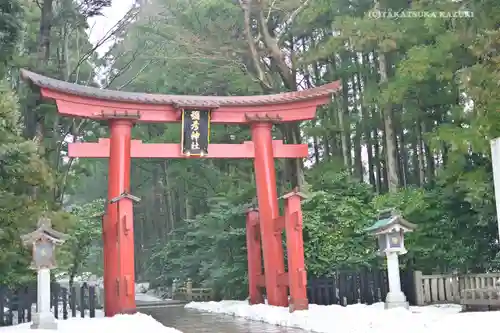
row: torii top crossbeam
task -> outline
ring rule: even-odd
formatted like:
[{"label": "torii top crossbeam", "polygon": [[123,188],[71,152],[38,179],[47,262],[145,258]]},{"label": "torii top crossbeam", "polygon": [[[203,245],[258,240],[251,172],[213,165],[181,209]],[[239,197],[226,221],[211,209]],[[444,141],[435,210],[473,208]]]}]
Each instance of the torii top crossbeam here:
[{"label": "torii top crossbeam", "polygon": [[334,82],[307,90],[270,95],[246,96],[233,96],[227,97],[213,96],[168,95],[125,92],[88,87],[70,83],[46,77],[23,69],[20,74],[22,78],[41,88],[41,93],[43,97],[56,100],[59,114],[68,116],[89,118],[99,120],[128,117],[133,119],[137,122],[179,122],[181,109],[211,110],[211,122],[229,124],[246,123],[260,119],[274,119],[279,122],[290,122],[314,119],[317,106],[328,103],[332,94],[340,88],[340,81]]}]

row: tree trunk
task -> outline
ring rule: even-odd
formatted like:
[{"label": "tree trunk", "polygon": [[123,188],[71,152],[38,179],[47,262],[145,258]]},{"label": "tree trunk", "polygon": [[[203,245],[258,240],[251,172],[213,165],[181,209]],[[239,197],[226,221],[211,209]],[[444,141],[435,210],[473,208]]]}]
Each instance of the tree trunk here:
[{"label": "tree trunk", "polygon": [[[350,131],[348,118],[349,112],[349,78],[344,73],[342,76],[342,89],[341,102],[338,109],[338,121],[341,134],[342,153],[344,162],[344,167],[349,171],[347,172],[352,173],[351,149],[350,138]],[[340,66],[341,70],[346,65],[345,56],[343,56],[341,60]],[[336,65],[337,69],[340,67]]]},{"label": "tree trunk", "polygon": [[356,119],[355,124],[355,133],[353,142],[354,158],[354,174],[360,181],[364,181],[364,170],[362,156],[362,140],[363,127],[362,129],[363,105],[359,102],[362,101],[363,88],[359,72],[360,68],[358,58],[356,53],[353,57],[354,67],[357,68],[357,72],[353,75],[352,79],[353,85],[353,100],[355,116]]},{"label": "tree trunk", "polygon": [[166,207],[168,214],[168,219],[170,224],[168,230],[169,233],[174,230],[175,230],[175,215],[172,194],[172,190],[170,185],[170,181],[168,169],[168,161],[167,160],[163,161],[162,166],[164,177],[164,184],[163,188],[164,194],[166,198]]},{"label": "tree trunk", "polygon": [[[363,131],[364,138],[364,142],[366,146],[367,152],[368,174],[368,178],[369,182],[372,186],[375,191],[377,190],[377,182],[375,178],[375,169],[376,167],[373,152],[373,143],[370,126],[372,118],[372,111],[368,106],[362,105],[361,110],[361,123]],[[367,89],[366,88],[368,81],[372,78],[367,75],[361,76],[362,69],[360,67],[358,70],[358,81],[363,82],[363,89]],[[369,58],[369,54],[364,54],[362,58],[363,60],[363,67],[370,66]]]},{"label": "tree trunk", "polygon": [[[39,30],[39,34],[37,44],[37,55],[38,65],[44,64],[46,62],[50,59],[50,37],[52,25],[53,17],[53,9],[52,11],[53,4],[53,0],[44,0],[41,9],[40,23]],[[37,69],[41,70],[42,68]]]},{"label": "tree trunk", "polygon": [[[434,181],[435,171],[435,157],[429,145],[424,141],[425,156],[426,162],[426,171],[427,181],[432,183]],[[430,132],[432,129],[432,120],[429,119],[423,123],[424,128],[423,129],[423,133]]]},{"label": "tree trunk", "polygon": [[383,168],[382,164],[381,151],[379,133],[378,126],[375,126],[373,130],[374,155],[374,158],[376,167],[375,171],[376,177],[376,190],[378,194],[382,193],[383,189]]},{"label": "tree trunk", "polygon": [[[414,132],[410,132],[411,138],[411,150],[412,156],[411,154],[412,175],[412,179],[410,183],[413,184],[420,186],[422,185],[420,181],[419,170],[419,157],[418,140],[419,136],[418,129],[418,125],[414,125],[415,130]],[[418,120],[417,119],[416,124],[418,124]]]},{"label": "tree trunk", "polygon": [[[392,103],[387,103],[382,109],[384,127],[385,137],[386,156],[387,166],[388,190],[395,193],[398,189],[400,183],[398,175],[398,165],[396,157],[395,133],[394,128],[392,110]],[[387,58],[384,53],[380,53],[378,59],[381,86],[385,86],[388,81],[388,69]]]},{"label": "tree trunk", "polygon": [[426,179],[425,178],[425,164],[424,143],[422,131],[422,124],[420,120],[417,120],[417,127],[418,155],[418,164],[419,182],[421,186],[425,183]]}]

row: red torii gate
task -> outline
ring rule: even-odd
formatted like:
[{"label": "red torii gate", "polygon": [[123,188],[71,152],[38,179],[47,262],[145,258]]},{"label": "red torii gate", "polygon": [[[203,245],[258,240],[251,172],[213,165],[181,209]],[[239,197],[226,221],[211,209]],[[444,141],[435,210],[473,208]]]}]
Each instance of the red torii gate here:
[{"label": "red torii gate", "polygon": [[[300,193],[294,192],[284,197],[287,201],[284,217],[279,215],[274,158],[302,158],[308,156],[308,144],[285,144],[281,141],[272,139],[272,123],[301,121],[314,119],[317,106],[329,103],[332,94],[339,89],[340,81],[307,90],[273,95],[218,97],[165,95],[114,91],[82,86],[46,77],[23,69],[21,75],[23,79],[40,88],[42,97],[55,100],[59,114],[66,116],[89,118],[95,120],[107,120],[110,128],[110,139],[101,139],[96,143],[70,143],[68,149],[70,157],[109,158],[108,181],[108,201],[106,213],[103,218],[105,314],[109,316],[135,310],[135,286],[133,220],[133,202],[140,200],[130,194],[130,168],[131,158],[181,158],[196,157],[219,158],[253,158],[254,162],[259,212],[252,210],[247,213],[247,233],[250,304],[264,302],[259,287],[265,286],[269,305],[289,306],[287,286],[291,292],[290,311],[307,308],[307,303],[302,234],[302,216],[300,208]],[[208,133],[205,147],[196,154],[187,153],[181,144],[148,144],[131,138],[131,129],[136,122],[183,122],[187,111],[193,122],[192,113],[206,111],[208,122],[228,124],[250,124],[252,141],[239,144],[208,144]],[[289,270],[285,273],[281,235],[286,228]],[[198,137],[191,136],[191,148],[198,147]],[[261,238],[264,271],[262,275],[261,256]]]}]

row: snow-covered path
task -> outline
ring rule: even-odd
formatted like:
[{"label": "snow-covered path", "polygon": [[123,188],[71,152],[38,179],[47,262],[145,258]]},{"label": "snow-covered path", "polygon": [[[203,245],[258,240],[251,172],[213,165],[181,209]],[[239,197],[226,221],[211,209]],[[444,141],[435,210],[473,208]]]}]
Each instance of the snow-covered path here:
[{"label": "snow-covered path", "polygon": [[299,328],[309,331],[320,333],[399,333],[403,331],[407,333],[441,333],[445,332],[466,333],[477,331],[479,327],[495,327],[500,320],[500,312],[482,312],[460,313],[461,307],[457,305],[442,305],[419,307],[411,307],[410,310],[400,309],[384,310],[384,303],[377,303],[369,306],[361,304],[351,305],[344,307],[337,305],[326,306],[310,305],[310,310],[290,313],[287,308],[276,307],[263,304],[251,305],[244,301],[224,301],[220,302],[194,302],[187,304],[186,308],[215,313],[230,315],[268,323],[281,326]]},{"label": "snow-covered path", "polygon": [[149,314],[157,320],[165,325],[173,327],[185,333],[307,333],[302,330],[277,326],[260,322],[246,320],[241,318],[193,310],[189,309],[185,309],[183,305],[176,305],[178,306],[158,307],[154,306],[149,308],[144,308],[140,311]]}]

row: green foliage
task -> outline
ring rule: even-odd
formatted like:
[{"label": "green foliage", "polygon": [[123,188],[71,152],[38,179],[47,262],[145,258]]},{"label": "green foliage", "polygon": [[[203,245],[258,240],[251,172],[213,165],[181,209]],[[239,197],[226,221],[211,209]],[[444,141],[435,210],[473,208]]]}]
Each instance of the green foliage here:
[{"label": "green foliage", "polygon": [[[196,283],[203,283],[215,287],[220,294],[227,298],[239,298],[246,297],[246,289],[241,287],[247,283],[246,270],[245,205],[230,203],[225,197],[215,197],[210,200],[209,211],[185,222],[166,245],[159,243],[153,251],[150,273],[156,275],[161,272],[160,280],[164,283],[171,283],[172,279],[177,278],[184,280],[189,277],[194,278]],[[374,255],[374,240],[361,230],[373,221],[374,211],[368,203],[358,199],[352,193],[366,193],[366,187],[357,182],[353,182],[343,174],[336,181],[339,187],[328,192],[324,191],[312,192],[303,205],[305,254],[308,271],[314,276],[326,275],[335,270],[369,265],[373,263]]]},{"label": "green foliage", "polygon": [[52,183],[48,167],[43,160],[37,154],[36,148],[33,142],[23,139],[20,135],[19,110],[16,96],[4,83],[0,81],[0,284],[5,283],[10,284],[24,281],[31,278],[32,274],[28,269],[30,260],[28,251],[21,243],[20,236],[33,228],[38,217],[45,205],[44,201],[36,201],[29,195],[34,186],[43,189],[49,189]]},{"label": "green foliage", "polygon": [[21,132],[18,101],[14,93],[2,81],[0,83],[0,176],[4,182],[8,182],[9,190],[17,194],[21,194],[26,190],[26,186],[40,186],[48,188],[53,184],[48,166],[37,154],[36,146],[32,141],[26,140],[21,136]]},{"label": "green foliage", "polygon": [[104,209],[104,200],[96,200],[78,206],[76,205],[72,207],[72,218],[67,231],[70,236],[61,249],[61,257],[60,266],[67,271],[71,282],[77,274],[84,272],[89,272],[98,274],[102,273],[102,246],[101,242],[102,236],[101,220]]},{"label": "green foliage", "polygon": [[373,223],[375,214],[371,207],[354,196],[347,196],[342,190],[329,192],[324,191],[311,193],[311,197],[304,201],[303,206],[305,255],[308,272],[313,276],[324,276],[338,269],[354,269],[372,264],[375,257],[374,240],[362,230]]},{"label": "green foliage", "polygon": [[378,197],[374,203],[375,207],[380,209],[392,207],[396,207],[401,210],[406,219],[418,226],[417,230],[408,236],[407,244],[410,251],[407,259],[414,259],[418,268],[428,272],[444,272],[456,269],[463,272],[472,271],[481,272],[487,269],[496,269],[492,261],[498,250],[496,243],[497,233],[496,221],[494,217],[494,202],[491,192],[486,192],[479,196],[469,197],[470,188],[464,188],[456,183],[444,183],[428,190],[418,189],[408,189],[395,194]]},{"label": "green foliage", "polygon": [[246,290],[240,286],[247,284],[245,272],[247,268],[246,260],[245,231],[245,206],[230,204],[224,197],[214,197],[209,204],[210,209],[209,213],[197,215],[194,219],[185,221],[185,225],[178,230],[171,241],[166,246],[159,243],[151,259],[153,264],[150,268],[156,272],[161,271],[159,279],[169,283],[175,278],[185,279],[192,277],[195,283],[203,283],[215,288],[220,294],[230,298],[246,298]]},{"label": "green foliage", "polygon": [[22,8],[18,0],[3,0],[0,4],[0,78],[3,78],[4,72],[4,67],[7,62],[11,60],[21,32],[22,26],[22,22],[21,18],[22,14]]}]

